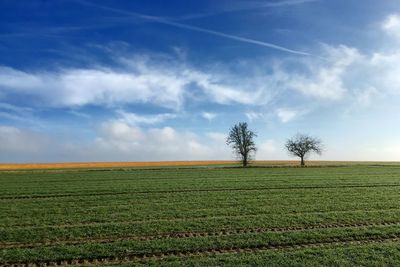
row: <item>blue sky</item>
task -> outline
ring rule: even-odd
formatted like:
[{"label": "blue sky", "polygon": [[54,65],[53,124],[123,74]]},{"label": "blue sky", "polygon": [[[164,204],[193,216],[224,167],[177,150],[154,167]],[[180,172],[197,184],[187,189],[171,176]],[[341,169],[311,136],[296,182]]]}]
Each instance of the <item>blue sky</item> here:
[{"label": "blue sky", "polygon": [[115,161],[193,160],[198,159],[234,159],[224,140],[230,127],[237,122],[246,121],[257,134],[257,159],[290,159],[283,146],[286,139],[298,133],[305,133],[322,138],[325,150],[323,155],[314,159],[339,160],[400,160],[400,74],[400,4],[397,0],[377,1],[342,0],[220,1],[98,1],[91,0],[25,1],[3,0],[0,4],[0,162]]}]

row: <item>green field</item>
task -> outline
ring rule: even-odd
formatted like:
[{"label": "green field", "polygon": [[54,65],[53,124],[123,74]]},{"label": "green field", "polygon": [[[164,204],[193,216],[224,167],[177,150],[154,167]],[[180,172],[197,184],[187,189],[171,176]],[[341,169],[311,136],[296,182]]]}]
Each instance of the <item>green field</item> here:
[{"label": "green field", "polygon": [[317,265],[345,266],[364,265],[397,265],[400,261],[400,165],[363,165],[297,168],[292,167],[224,168],[165,168],[143,169],[0,172],[0,265],[67,265],[98,265],[129,266],[136,264],[173,266],[178,265],[220,266],[261,265],[275,266],[300,265],[308,266]]}]

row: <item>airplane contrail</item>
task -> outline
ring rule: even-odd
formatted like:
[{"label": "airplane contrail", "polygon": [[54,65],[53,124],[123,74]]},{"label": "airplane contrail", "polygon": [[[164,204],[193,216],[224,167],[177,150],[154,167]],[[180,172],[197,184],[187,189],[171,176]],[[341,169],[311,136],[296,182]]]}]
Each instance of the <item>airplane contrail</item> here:
[{"label": "airplane contrail", "polygon": [[240,7],[232,7],[218,11],[201,13],[185,15],[184,16],[173,19],[174,21],[178,20],[178,21],[191,19],[195,19],[226,14],[242,11],[258,10],[261,8],[276,8],[283,7],[292,6],[310,3],[312,2],[321,1],[319,0],[281,0],[283,1],[262,3],[252,4]]},{"label": "airplane contrail", "polygon": [[241,42],[253,44],[274,49],[294,54],[306,56],[313,56],[309,53],[292,49],[271,43],[257,40],[238,36],[225,33],[204,28],[182,23],[176,22],[169,20],[160,17],[147,15],[135,12],[127,11],[105,6],[95,4],[82,0],[77,1],[83,4],[107,10],[126,15],[133,16],[162,24],[168,25],[179,28],[200,32],[207,34],[229,39]]},{"label": "airplane contrail", "polygon": [[191,30],[208,34],[238,41],[248,43],[254,44],[282,51],[300,55],[311,56],[309,53],[291,49],[285,47],[270,43],[252,39],[238,36],[224,33],[222,32],[211,30],[208,29],[181,23],[171,21],[160,18],[154,17],[152,17],[152,20],[163,24],[174,26],[180,28]]}]

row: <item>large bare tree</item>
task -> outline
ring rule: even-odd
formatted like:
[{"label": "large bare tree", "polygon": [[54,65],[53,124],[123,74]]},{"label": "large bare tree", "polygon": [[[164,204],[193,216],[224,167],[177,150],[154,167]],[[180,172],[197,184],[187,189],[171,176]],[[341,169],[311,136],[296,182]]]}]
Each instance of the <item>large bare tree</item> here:
[{"label": "large bare tree", "polygon": [[321,155],[322,153],[322,142],[317,138],[302,134],[297,134],[297,135],[287,140],[285,146],[288,151],[291,155],[299,157],[301,160],[301,166],[305,166],[304,158],[305,160],[309,154],[313,152],[318,154]]},{"label": "large bare tree", "polygon": [[253,155],[257,151],[256,146],[254,142],[254,139],[257,135],[252,131],[248,129],[248,125],[246,122],[242,122],[235,125],[231,128],[228,136],[226,140],[227,145],[230,145],[234,151],[234,153],[240,158],[243,168],[247,166]]}]

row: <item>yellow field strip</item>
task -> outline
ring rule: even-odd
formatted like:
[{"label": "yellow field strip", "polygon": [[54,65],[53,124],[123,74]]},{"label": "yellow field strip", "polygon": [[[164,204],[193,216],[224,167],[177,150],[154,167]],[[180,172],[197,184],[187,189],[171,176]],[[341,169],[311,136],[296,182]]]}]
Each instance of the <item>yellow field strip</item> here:
[{"label": "yellow field strip", "polygon": [[[81,162],[59,163],[32,163],[10,164],[0,164],[0,170],[26,170],[49,169],[67,169],[100,168],[115,168],[138,167],[163,167],[186,166],[196,166],[219,165],[228,165],[239,164],[239,161],[227,160],[212,160],[210,161],[166,161],[144,162]],[[383,164],[397,164],[394,162],[363,162],[341,161],[308,161],[306,165],[312,166],[335,165],[362,164],[372,164],[376,163]],[[281,160],[277,161],[269,160],[253,161],[251,165],[258,166],[295,166],[299,164],[298,161],[288,160]]]},{"label": "yellow field strip", "polygon": [[9,170],[44,169],[60,169],[99,168],[136,167],[150,167],[173,166],[194,166],[207,165],[234,164],[238,161],[229,161],[217,160],[215,161],[170,161],[148,162],[86,162],[64,163],[39,163],[17,164],[0,164],[0,170]]}]

